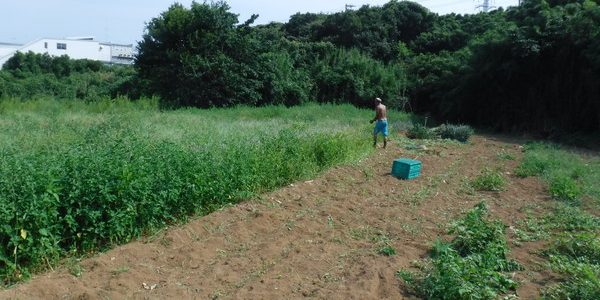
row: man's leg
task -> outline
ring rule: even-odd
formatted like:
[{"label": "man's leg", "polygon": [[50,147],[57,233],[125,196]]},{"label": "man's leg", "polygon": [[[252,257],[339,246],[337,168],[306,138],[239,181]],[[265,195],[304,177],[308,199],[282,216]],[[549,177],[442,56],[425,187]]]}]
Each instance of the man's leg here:
[{"label": "man's leg", "polygon": [[373,138],[373,147],[376,147],[377,145],[377,133],[374,133]]},{"label": "man's leg", "polygon": [[384,140],[384,143],[383,148],[385,149],[387,145],[388,139],[388,125],[387,121],[385,122],[384,123],[384,127],[382,131]]}]

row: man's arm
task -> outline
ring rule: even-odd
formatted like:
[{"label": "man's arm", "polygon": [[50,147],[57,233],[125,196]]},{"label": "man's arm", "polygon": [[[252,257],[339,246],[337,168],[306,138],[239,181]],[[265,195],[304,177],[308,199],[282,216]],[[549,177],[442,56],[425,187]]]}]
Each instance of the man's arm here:
[{"label": "man's arm", "polygon": [[376,108],[375,116],[371,121],[370,119],[370,123],[371,123],[375,122],[378,118],[378,108]]}]

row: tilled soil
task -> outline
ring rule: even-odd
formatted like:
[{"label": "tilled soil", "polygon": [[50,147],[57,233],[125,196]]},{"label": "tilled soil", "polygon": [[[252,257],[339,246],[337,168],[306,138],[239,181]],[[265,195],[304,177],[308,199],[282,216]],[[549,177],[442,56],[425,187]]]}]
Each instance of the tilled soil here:
[{"label": "tilled soil", "polygon": [[[541,288],[553,280],[537,253],[545,246],[543,242],[516,243],[513,229],[530,214],[539,215],[548,212],[550,205],[545,187],[535,178],[517,178],[512,173],[523,155],[519,142],[490,136],[475,136],[469,144],[439,143],[407,148],[394,142],[386,149],[378,149],[368,158],[355,164],[332,169],[314,180],[299,182],[249,201],[225,208],[176,228],[168,228],[157,234],[81,261],[77,266],[67,263],[51,272],[39,275],[27,282],[0,292],[1,299],[293,299],[302,298],[333,299],[415,299],[395,274],[399,269],[414,269],[414,262],[426,257],[435,238],[450,239],[447,233],[448,225],[483,200],[488,203],[492,217],[501,219],[509,228],[507,232],[512,257],[525,266],[525,270],[514,274],[521,284],[516,294],[523,299],[538,298]],[[476,192],[467,184],[485,168],[502,170],[507,181],[506,190],[499,192]],[[417,158],[423,162],[422,176],[412,181],[398,180],[390,175],[392,161],[398,157]],[[393,256],[381,255],[378,250],[389,245],[397,251]],[[79,277],[73,275],[73,268],[82,271]],[[517,159],[505,159],[507,154]]]}]

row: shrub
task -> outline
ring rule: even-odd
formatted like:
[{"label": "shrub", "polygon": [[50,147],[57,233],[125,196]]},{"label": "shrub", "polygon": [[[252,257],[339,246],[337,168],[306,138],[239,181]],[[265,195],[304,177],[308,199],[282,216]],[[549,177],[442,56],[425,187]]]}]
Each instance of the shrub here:
[{"label": "shrub", "polygon": [[459,125],[445,124],[435,129],[436,134],[443,139],[451,139],[459,141],[464,143],[468,141],[470,137],[474,132],[474,131],[470,126],[466,125]]},{"label": "shrub", "polygon": [[431,139],[435,138],[435,133],[424,125],[417,123],[413,123],[413,126],[407,132],[406,136],[411,139]]}]

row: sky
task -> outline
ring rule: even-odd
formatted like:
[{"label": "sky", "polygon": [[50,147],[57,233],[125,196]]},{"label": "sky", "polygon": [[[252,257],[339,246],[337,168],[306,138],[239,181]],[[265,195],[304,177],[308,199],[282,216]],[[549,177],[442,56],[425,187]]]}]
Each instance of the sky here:
[{"label": "sky", "polygon": [[[141,40],[147,22],[169,8],[172,3],[177,2],[189,7],[193,0],[4,0],[0,8],[0,42],[23,44],[41,38],[53,38],[91,36],[99,41],[126,44],[131,44]],[[287,22],[290,16],[298,12],[333,13],[345,10],[345,4],[353,5],[357,8],[363,5],[380,6],[388,2],[388,0],[227,0],[232,12],[238,14],[241,23],[255,13],[260,15],[255,24],[265,24],[271,22]],[[475,6],[481,5],[484,0],[415,0],[431,11],[440,14],[454,13],[469,14],[480,12]],[[496,7],[517,6],[518,0],[488,0]]]}]

